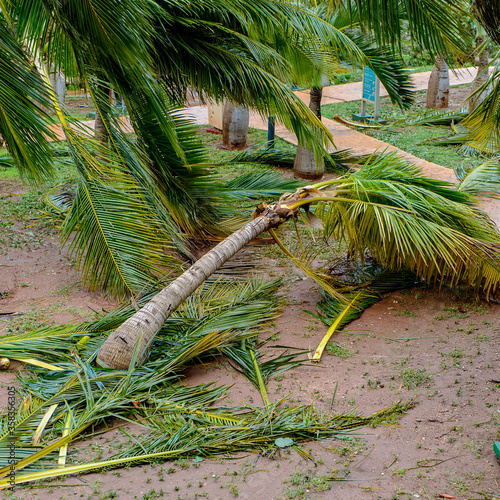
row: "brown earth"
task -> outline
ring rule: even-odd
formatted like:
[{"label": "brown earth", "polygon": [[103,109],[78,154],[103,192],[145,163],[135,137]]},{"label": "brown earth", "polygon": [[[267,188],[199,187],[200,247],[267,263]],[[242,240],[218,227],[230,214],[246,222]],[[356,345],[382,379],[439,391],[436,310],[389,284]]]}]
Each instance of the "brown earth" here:
[{"label": "brown earth", "polygon": [[[293,451],[273,460],[253,454],[197,463],[190,460],[75,477],[33,489],[19,487],[13,497],[6,493],[5,498],[115,498],[161,498],[281,498],[334,498],[345,499],[438,498],[441,493],[461,498],[500,498],[498,479],[499,466],[493,452],[493,443],[498,437],[500,378],[498,367],[500,352],[500,305],[461,301],[451,293],[415,288],[388,295],[330,341],[331,354],[325,353],[320,364],[301,367],[270,383],[270,395],[274,400],[287,396],[289,403],[313,404],[319,413],[357,411],[370,414],[399,400],[415,399],[417,405],[394,426],[380,426],[359,432],[347,440],[330,440],[305,444],[304,448],[311,451],[314,462],[302,459]],[[1,332],[22,330],[24,325],[81,320],[99,310],[113,306],[102,297],[82,291],[73,263],[59,249],[57,233],[47,224],[28,217],[29,223],[17,222],[7,230],[3,227],[0,261],[0,314],[24,313],[18,317],[7,316],[0,319]],[[287,277],[288,301],[273,330],[275,343],[314,350],[327,328],[304,311],[314,311],[319,295],[314,284],[289,268],[279,268],[281,260],[262,257],[257,264]],[[221,384],[232,384],[227,404],[261,404],[259,393],[240,375],[223,362],[190,369],[185,378],[189,384],[216,381]],[[81,445],[89,450],[88,459],[95,458],[100,445],[118,439],[112,432]],[[7,387],[14,382],[16,365],[13,370],[0,373],[0,403],[6,405]],[[23,185],[7,182],[1,186],[0,196],[19,202]],[[138,428],[126,423],[129,432],[140,432]],[[339,481],[325,481],[326,476],[336,477]]]},{"label": "brown earth", "polygon": [[[294,450],[274,459],[248,454],[197,462],[186,460],[68,478],[39,486],[18,487],[14,493],[2,492],[0,498],[187,499],[201,498],[220,499],[409,499],[500,499],[499,464],[493,452],[493,442],[500,439],[500,372],[500,304],[460,300],[451,292],[417,288],[391,293],[332,338],[320,364],[300,367],[271,381],[268,393],[273,401],[287,396],[289,404],[313,404],[319,413],[374,412],[396,401],[414,399],[416,404],[395,426],[379,426],[359,431],[345,439],[306,443],[303,447],[311,453],[315,461],[304,460]],[[81,287],[74,263],[60,247],[57,234],[52,225],[36,219],[37,214],[29,212],[20,219],[0,214],[0,335],[37,325],[82,320],[114,305],[98,294],[89,293]],[[288,300],[272,330],[264,332],[263,339],[274,333],[272,343],[314,350],[328,328],[304,311],[315,311],[320,296],[313,282],[268,253],[255,251],[256,265],[263,273],[286,276]],[[194,367],[186,373],[186,383],[193,384],[216,381],[220,384],[232,384],[227,404],[261,404],[259,392],[225,362]],[[119,443],[123,435],[117,430],[75,445],[88,460],[98,459],[102,446]],[[0,201],[23,202],[22,193],[30,190],[17,182],[0,181]],[[0,372],[0,407],[6,407],[7,387],[15,382],[16,363],[10,371]],[[140,435],[140,427],[124,423],[126,432]]]}]

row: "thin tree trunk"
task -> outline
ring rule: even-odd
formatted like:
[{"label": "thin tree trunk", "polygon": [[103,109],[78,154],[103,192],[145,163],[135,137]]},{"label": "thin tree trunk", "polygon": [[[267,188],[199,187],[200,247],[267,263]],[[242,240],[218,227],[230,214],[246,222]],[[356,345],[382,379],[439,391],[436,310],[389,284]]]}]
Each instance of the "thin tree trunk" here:
[{"label": "thin tree trunk", "polygon": [[[324,174],[324,161],[322,158],[318,163],[312,153],[306,146],[298,145],[294,165],[294,177],[310,180],[320,179]],[[323,88],[317,87],[310,90],[310,100],[309,107],[317,117],[321,120],[321,104]]]},{"label": "thin tree trunk", "polygon": [[[487,89],[477,95],[473,95],[477,90],[480,87],[485,83],[488,78],[488,73],[487,69],[489,64],[488,50],[485,46],[484,49],[480,52],[476,58],[477,69],[477,73],[473,83],[469,100],[469,114],[473,111],[481,104],[488,92]],[[478,31],[478,36],[476,39],[476,47],[478,48],[487,41],[487,37],[483,29],[478,25],[477,29]]]},{"label": "thin tree trunk", "polygon": [[101,113],[97,110],[96,110],[94,130],[94,136],[96,140],[100,143],[107,143],[107,131]]},{"label": "thin tree trunk", "polygon": [[430,76],[428,85],[427,96],[427,100],[426,104],[427,108],[448,108],[449,92],[449,69],[447,64],[443,55],[439,54],[436,58],[436,61]]},{"label": "thin tree trunk", "polygon": [[[104,144],[106,144],[108,140],[108,135],[104,120],[101,114],[97,108],[96,112],[94,130],[94,136],[96,140]],[[105,88],[100,89],[107,94],[110,102],[112,98],[112,89],[108,87],[109,88]]]},{"label": "thin tree trunk", "polygon": [[64,75],[61,73],[50,73],[50,80],[56,94],[58,103],[60,107],[63,107],[65,103],[66,87],[66,81]]},{"label": "thin tree trunk", "polygon": [[173,282],[159,293],[147,304],[112,333],[101,347],[97,357],[98,364],[116,369],[127,369],[131,362],[135,347],[139,343],[138,363],[142,364],[147,356],[149,348],[155,336],[171,313],[210,276],[249,242],[268,229],[279,225],[292,215],[292,211],[278,203],[268,206],[262,214],[220,243],[196,262],[185,272]]},{"label": "thin tree trunk", "polygon": [[249,124],[249,109],[245,106],[237,105],[229,100],[224,107],[223,118],[223,146],[229,149],[242,149],[246,147]]}]

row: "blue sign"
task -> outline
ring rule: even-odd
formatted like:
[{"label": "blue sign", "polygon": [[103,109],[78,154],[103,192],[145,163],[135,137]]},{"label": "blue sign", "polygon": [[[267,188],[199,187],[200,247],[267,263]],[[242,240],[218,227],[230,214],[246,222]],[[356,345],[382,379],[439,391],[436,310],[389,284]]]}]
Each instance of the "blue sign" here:
[{"label": "blue sign", "polygon": [[369,68],[365,68],[363,76],[363,99],[370,101],[375,102],[376,98],[376,76],[374,72]]}]

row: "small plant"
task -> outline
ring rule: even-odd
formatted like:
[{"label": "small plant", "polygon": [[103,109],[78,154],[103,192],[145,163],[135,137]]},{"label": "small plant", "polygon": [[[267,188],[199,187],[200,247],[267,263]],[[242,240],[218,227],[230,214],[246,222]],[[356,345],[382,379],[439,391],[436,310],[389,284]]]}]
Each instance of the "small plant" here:
[{"label": "small plant", "polygon": [[455,359],[464,357],[465,355],[461,349],[456,347],[456,348],[453,349],[449,354],[450,357],[455,358]]},{"label": "small plant", "polygon": [[351,351],[347,347],[336,344],[328,344],[326,348],[326,350],[329,354],[335,356],[343,358],[341,359],[346,359],[352,356],[352,355]]},{"label": "small plant", "polygon": [[405,386],[409,389],[423,385],[426,385],[430,383],[432,379],[432,374],[428,373],[426,369],[422,368],[402,368],[399,373],[399,376],[404,386]]},{"label": "small plant", "polygon": [[402,311],[396,311],[394,315],[397,316],[416,317],[417,315],[417,313],[412,311],[410,311],[407,309],[406,309]]}]

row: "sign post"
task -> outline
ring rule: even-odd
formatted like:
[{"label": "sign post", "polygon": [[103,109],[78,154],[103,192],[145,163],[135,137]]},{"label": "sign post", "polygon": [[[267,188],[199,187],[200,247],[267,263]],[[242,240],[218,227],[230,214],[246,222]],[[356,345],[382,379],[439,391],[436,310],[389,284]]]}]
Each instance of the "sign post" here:
[{"label": "sign post", "polygon": [[[363,73],[362,88],[362,96],[361,113],[353,115],[353,119],[360,121],[378,121],[379,117],[380,86],[380,81],[375,74],[370,68],[365,68]],[[370,102],[374,103],[374,116],[366,115],[366,102]]]}]

